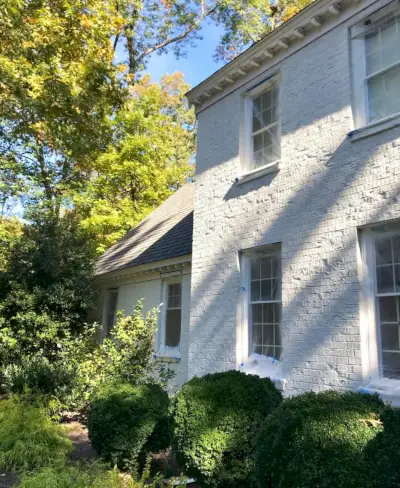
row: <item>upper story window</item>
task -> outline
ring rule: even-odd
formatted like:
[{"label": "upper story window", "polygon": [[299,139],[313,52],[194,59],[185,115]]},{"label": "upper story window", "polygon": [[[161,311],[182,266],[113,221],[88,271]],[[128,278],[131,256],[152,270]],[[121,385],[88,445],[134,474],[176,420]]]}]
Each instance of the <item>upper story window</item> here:
[{"label": "upper story window", "polygon": [[243,121],[241,139],[241,155],[242,171],[244,175],[259,170],[275,167],[279,161],[281,153],[280,148],[279,93],[279,76],[276,75],[266,81],[245,94],[244,99]]},{"label": "upper story window", "polygon": [[388,19],[375,27],[371,33],[365,36],[366,74],[366,84],[368,96],[368,122],[370,122],[381,119],[396,113],[400,112],[400,16],[396,16]]},{"label": "upper story window", "polygon": [[394,4],[375,13],[355,26],[351,29],[352,45],[354,106],[355,126],[359,128],[369,124],[383,120],[400,113],[400,10],[398,4]]},{"label": "upper story window", "polygon": [[253,99],[252,103],[253,107],[252,120],[252,154],[250,170],[264,166],[274,162],[280,159],[279,115],[278,103],[279,99],[279,88],[278,84],[275,80],[266,91]]}]

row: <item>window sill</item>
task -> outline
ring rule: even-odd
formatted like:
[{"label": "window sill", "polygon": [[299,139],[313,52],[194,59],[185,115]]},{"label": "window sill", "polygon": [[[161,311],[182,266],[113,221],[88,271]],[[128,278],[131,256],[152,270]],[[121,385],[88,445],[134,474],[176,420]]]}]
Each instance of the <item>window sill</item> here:
[{"label": "window sill", "polygon": [[400,380],[380,378],[375,380],[371,380],[367,386],[358,388],[358,391],[362,393],[374,394],[378,394],[381,399],[392,404],[392,405],[397,407],[400,406]]},{"label": "window sill", "polygon": [[168,363],[179,363],[181,360],[181,355],[179,350],[179,346],[175,348],[176,347],[164,346],[160,346],[157,352],[153,354],[153,357],[156,361]]},{"label": "window sill", "polygon": [[283,391],[286,383],[286,380],[281,377],[281,368],[282,364],[280,360],[275,360],[274,358],[253,353],[249,357],[246,361],[241,364],[238,371],[245,373],[245,374],[256,375],[262,378],[269,378],[275,385],[279,390]]},{"label": "window sill", "polygon": [[274,162],[256,169],[244,174],[237,179],[237,185],[240,185],[252,180],[271,173],[275,172],[279,170],[279,164],[280,160]]},{"label": "window sill", "polygon": [[398,113],[367,125],[358,129],[352,131],[348,133],[349,140],[353,142],[370,136],[375,134],[392,128],[400,125],[400,114]]}]

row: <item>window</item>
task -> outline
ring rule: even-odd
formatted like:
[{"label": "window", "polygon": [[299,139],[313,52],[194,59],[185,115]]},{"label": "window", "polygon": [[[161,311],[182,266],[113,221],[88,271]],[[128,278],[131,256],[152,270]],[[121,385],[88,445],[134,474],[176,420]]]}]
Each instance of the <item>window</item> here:
[{"label": "window", "polygon": [[171,283],[167,285],[167,304],[165,316],[165,346],[172,347],[178,347],[180,343],[181,329],[181,316],[182,294],[182,287],[181,283]]},{"label": "window", "polygon": [[249,320],[250,352],[270,356],[280,360],[282,351],[281,330],[281,265],[280,250],[275,246],[270,246],[271,251],[260,255],[249,256],[250,266]]},{"label": "window", "polygon": [[272,84],[265,92],[253,99],[252,130],[252,158],[251,169],[255,169],[272,163],[280,158],[280,148],[278,120],[279,109],[278,111],[279,88],[276,81]]},{"label": "window", "polygon": [[365,36],[366,72],[366,83],[368,99],[368,122],[372,122],[384,118],[400,111],[400,17],[396,16],[384,21],[375,27],[372,32]]},{"label": "window", "polygon": [[244,99],[245,106],[244,113],[245,118],[244,125],[244,134],[242,155],[244,172],[247,173],[276,164],[280,158],[280,133],[279,110],[279,78],[275,75],[274,77],[247,93]]},{"label": "window", "polygon": [[390,8],[379,11],[352,28],[353,82],[355,109],[355,124],[357,128],[385,119],[400,112],[400,14],[398,5],[394,4]]},{"label": "window", "polygon": [[106,333],[108,336],[115,323],[117,309],[118,297],[118,289],[111,289],[107,291],[106,314],[106,322],[105,320]]},{"label": "window", "polygon": [[377,318],[379,326],[378,331],[380,338],[381,368],[383,377],[400,379],[400,312],[399,308],[400,302],[400,235],[376,236],[375,243],[375,256],[376,278],[375,294],[376,298]]}]

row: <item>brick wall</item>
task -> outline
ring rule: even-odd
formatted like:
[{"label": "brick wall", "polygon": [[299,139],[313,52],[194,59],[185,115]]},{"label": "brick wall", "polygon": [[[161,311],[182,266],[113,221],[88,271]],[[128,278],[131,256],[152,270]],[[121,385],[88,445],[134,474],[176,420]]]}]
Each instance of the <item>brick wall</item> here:
[{"label": "brick wall", "polygon": [[[354,21],[350,18],[296,52],[287,54],[271,71],[267,66],[243,86],[198,112],[199,123],[193,249],[189,360],[189,377],[215,371],[235,368],[242,359],[237,352],[239,323],[240,275],[237,253],[244,249],[279,242],[282,247],[283,282],[282,287],[283,306],[282,327],[284,354],[283,369],[287,382],[286,393],[291,394],[310,389],[343,388],[356,387],[362,380],[362,367],[360,329],[360,285],[357,272],[357,227],[371,223],[400,218],[400,127],[394,128],[358,141],[350,141],[347,135],[352,128],[351,91],[348,28]],[[234,181],[240,172],[239,141],[241,118],[241,94],[278,69],[281,75],[281,91],[282,157],[279,171],[239,186]],[[366,6],[361,1],[354,9],[361,10]]]}]

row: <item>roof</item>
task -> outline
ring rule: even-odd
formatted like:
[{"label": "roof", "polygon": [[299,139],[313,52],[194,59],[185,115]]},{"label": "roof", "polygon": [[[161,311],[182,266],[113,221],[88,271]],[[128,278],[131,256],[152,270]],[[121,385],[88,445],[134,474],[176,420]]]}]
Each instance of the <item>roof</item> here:
[{"label": "roof", "polygon": [[177,257],[192,254],[193,214],[194,183],[188,183],[178,190],[154,211],[102,255],[98,260],[95,267],[95,275],[99,276],[110,272]]},{"label": "roof", "polygon": [[290,19],[266,35],[233,60],[196,86],[187,93],[188,100],[198,108],[203,104],[221,96],[227,90],[246,79],[252,78],[275,64],[283,56],[295,51],[303,46],[307,39],[315,39],[325,32],[325,26],[328,30],[329,23],[342,21],[346,10],[350,11],[355,2],[348,0],[315,0]]}]

